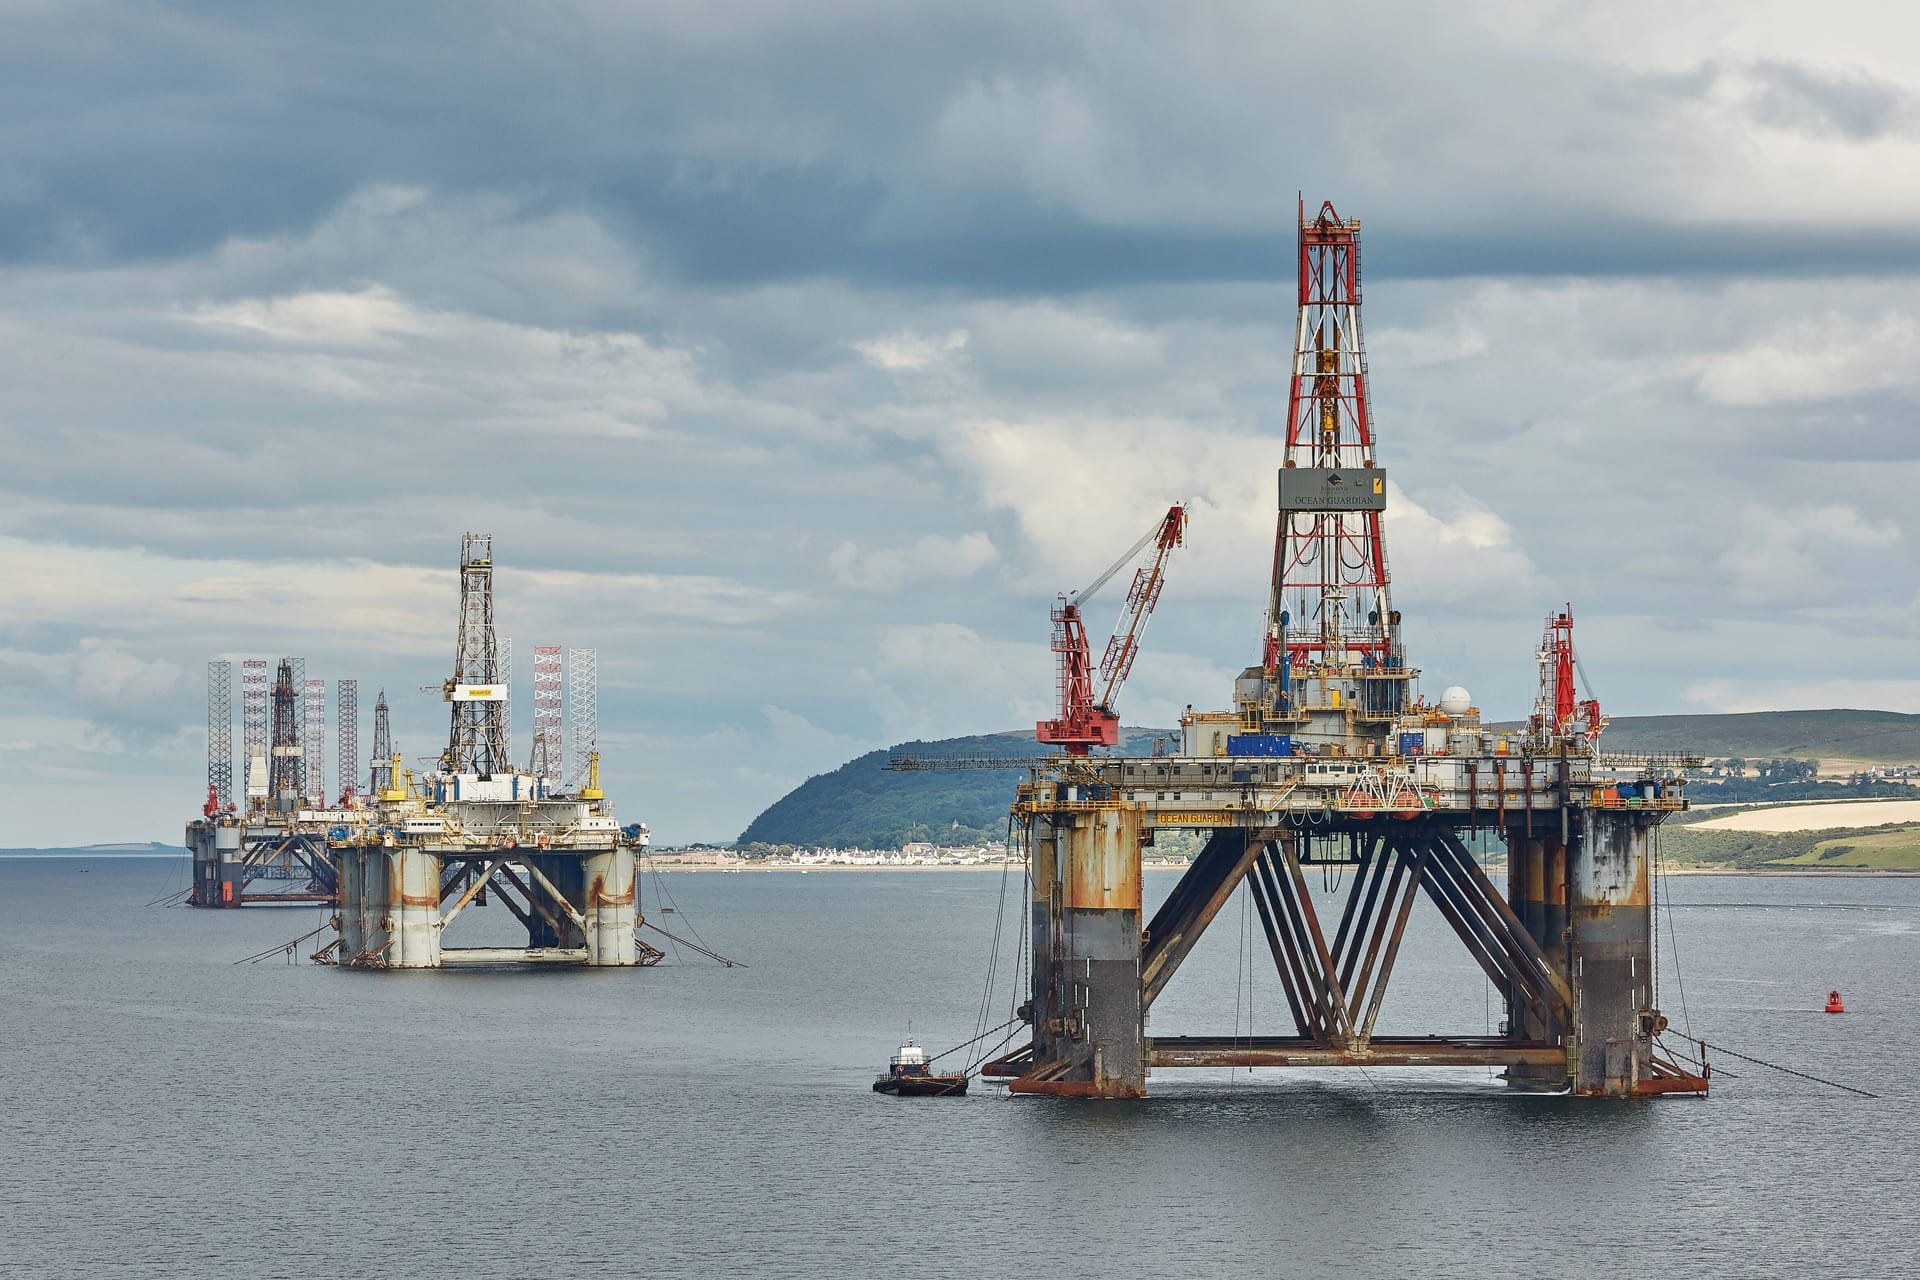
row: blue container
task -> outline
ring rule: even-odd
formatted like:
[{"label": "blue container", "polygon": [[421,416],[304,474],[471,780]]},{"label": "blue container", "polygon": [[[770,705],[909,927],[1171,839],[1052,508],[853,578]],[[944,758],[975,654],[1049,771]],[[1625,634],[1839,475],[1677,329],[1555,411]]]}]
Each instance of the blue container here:
[{"label": "blue container", "polygon": [[1421,732],[1403,733],[1399,735],[1400,754],[1404,756],[1417,756],[1423,754],[1424,736]]},{"label": "blue container", "polygon": [[1246,734],[1242,735],[1229,735],[1227,739],[1227,756],[1253,756],[1284,757],[1293,755],[1291,736],[1286,734]]}]

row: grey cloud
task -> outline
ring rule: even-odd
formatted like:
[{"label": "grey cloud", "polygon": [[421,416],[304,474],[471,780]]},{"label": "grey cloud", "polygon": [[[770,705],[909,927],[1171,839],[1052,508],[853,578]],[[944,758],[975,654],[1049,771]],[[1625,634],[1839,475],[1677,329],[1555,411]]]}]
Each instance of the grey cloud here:
[{"label": "grey cloud", "polygon": [[[1547,47],[1486,40],[1459,13],[1409,14],[1384,5],[1337,21],[1245,3],[1201,15],[1140,5],[1105,11],[1004,4],[922,9],[875,2],[817,6],[580,5],[537,13],[518,6],[55,6],[18,19],[0,65],[10,115],[0,176],[0,256],[21,262],[178,258],[242,236],[301,235],[366,188],[395,183],[504,200],[525,220],[584,214],[617,231],[655,271],[719,288],[826,276],[878,287],[948,287],[993,294],[1077,291],[1165,281],[1285,280],[1290,268],[1284,232],[1295,187],[1313,184],[1357,202],[1384,231],[1368,263],[1378,277],[1768,271],[1920,264],[1920,237],[1867,224],[1840,238],[1819,218],[1780,208],[1767,227],[1671,214],[1665,195],[1706,163],[1738,164],[1719,138],[1660,126],[1676,102],[1702,102],[1698,76],[1637,73]],[[1756,64],[1760,119],[1862,139],[1890,129],[1904,99],[1895,85],[1773,61]],[[1307,126],[1329,99],[1343,104],[1327,128]]]},{"label": "grey cloud", "polygon": [[1752,106],[1757,119],[1766,124],[1819,136],[1837,136],[1856,141],[1871,140],[1891,133],[1911,131],[1915,124],[1914,95],[1903,87],[1860,72],[1835,72],[1782,61],[1760,61],[1752,70],[1760,85]]}]

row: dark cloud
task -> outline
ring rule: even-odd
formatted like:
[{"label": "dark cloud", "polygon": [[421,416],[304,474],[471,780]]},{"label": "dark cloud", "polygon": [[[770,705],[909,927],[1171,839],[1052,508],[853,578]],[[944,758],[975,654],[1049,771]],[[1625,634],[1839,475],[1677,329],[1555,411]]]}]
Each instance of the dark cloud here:
[{"label": "dark cloud", "polygon": [[1097,12],[992,4],[947,14],[873,2],[804,7],[580,4],[535,12],[516,6],[149,6],[129,3],[50,8],[16,19],[0,68],[12,114],[0,167],[0,260],[96,262],[195,254],[239,236],[300,235],[367,187],[393,183],[505,199],[522,219],[585,212],[624,237],[658,272],[720,288],[829,276],[876,287],[953,287],[996,294],[1074,291],[1152,282],[1285,279],[1291,194],[1304,185],[1351,200],[1385,231],[1368,261],[1375,278],[1906,269],[1920,261],[1920,237],[1867,217],[1845,237],[1809,209],[1704,217],[1669,203],[1701,167],[1744,164],[1735,139],[1674,125],[1675,112],[1704,109],[1728,75],[1752,80],[1751,115],[1765,126],[1862,141],[1905,128],[1911,97],[1891,81],[1775,60],[1686,72],[1633,71],[1552,48],[1479,40],[1459,15],[1356,14],[1349,27],[1246,5],[1200,19],[1144,8]]}]

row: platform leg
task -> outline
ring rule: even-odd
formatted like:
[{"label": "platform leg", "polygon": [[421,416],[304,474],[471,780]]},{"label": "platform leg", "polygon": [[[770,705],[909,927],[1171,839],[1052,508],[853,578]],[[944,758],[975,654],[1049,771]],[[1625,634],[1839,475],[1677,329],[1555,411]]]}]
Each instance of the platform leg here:
[{"label": "platform leg", "polygon": [[1577,810],[1572,823],[1568,913],[1570,921],[1574,1023],[1569,1036],[1573,1092],[1585,1096],[1629,1097],[1650,1074],[1652,999],[1652,919],[1649,886],[1649,833],[1657,816],[1625,810]]},{"label": "platform leg", "polygon": [[1141,891],[1139,810],[1117,807],[1036,814],[1032,819],[1033,883],[1033,1071],[1009,1084],[1013,1091],[1069,1096],[1113,1098],[1145,1096],[1146,1060],[1141,973]]}]

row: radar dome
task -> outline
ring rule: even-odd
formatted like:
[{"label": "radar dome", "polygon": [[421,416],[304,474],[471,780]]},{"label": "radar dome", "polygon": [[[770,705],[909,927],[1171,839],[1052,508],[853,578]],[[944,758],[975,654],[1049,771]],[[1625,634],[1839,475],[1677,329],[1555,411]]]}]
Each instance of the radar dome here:
[{"label": "radar dome", "polygon": [[1448,686],[1441,694],[1438,705],[1441,711],[1449,716],[1458,717],[1466,715],[1472,708],[1472,699],[1468,690],[1460,685]]}]

